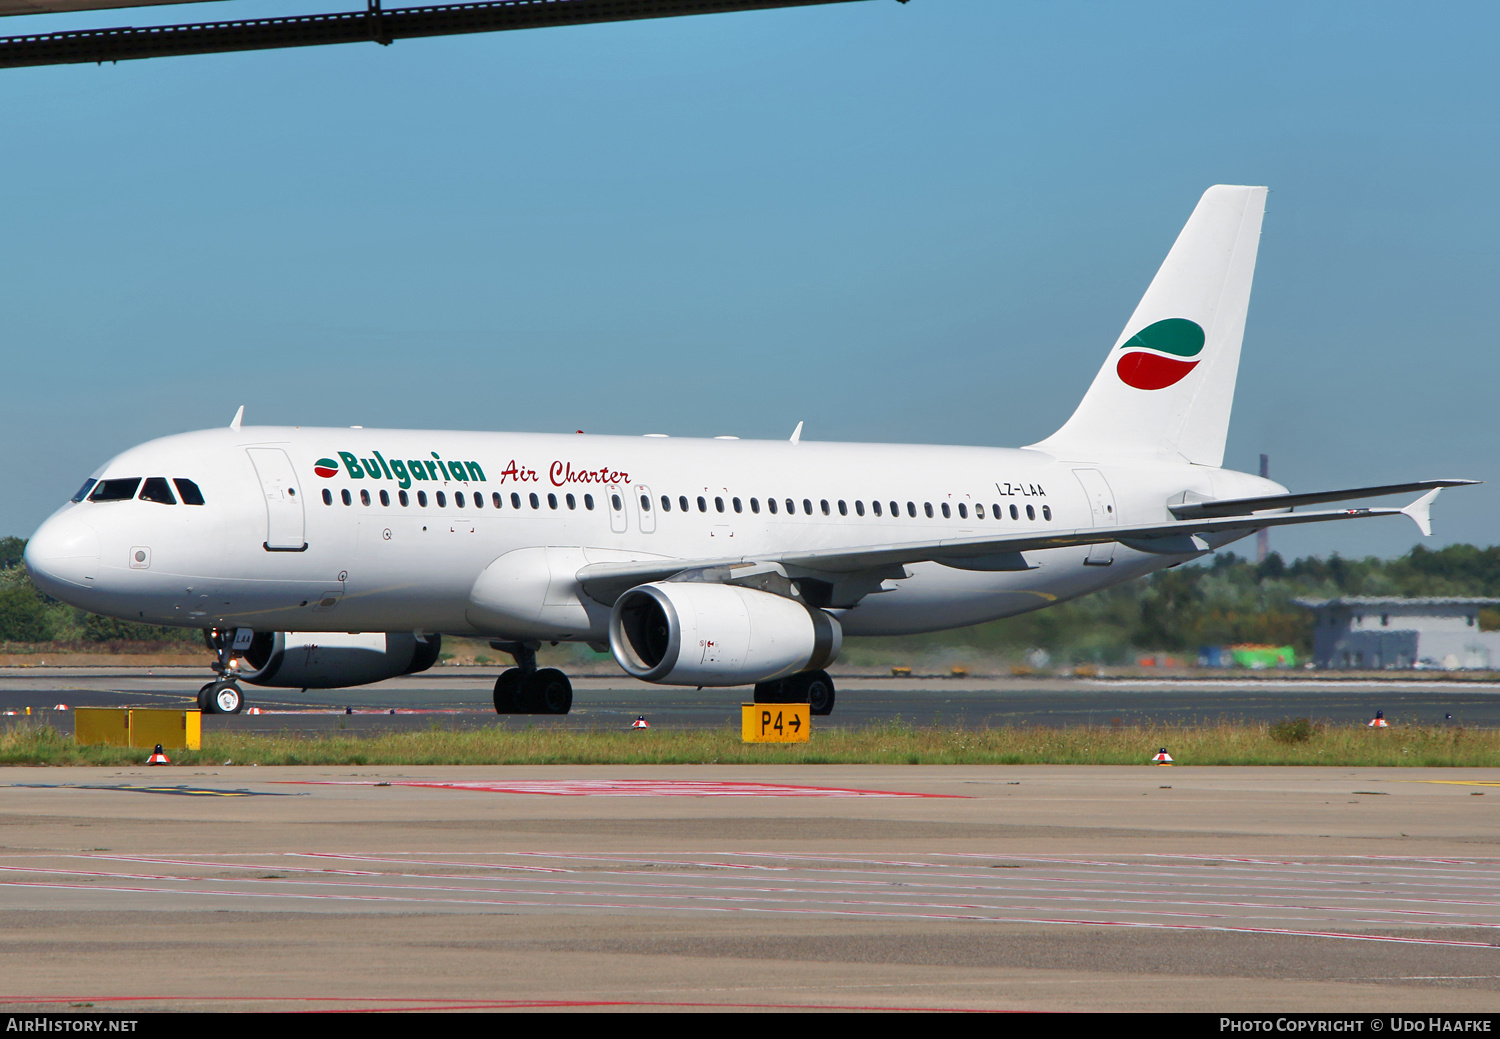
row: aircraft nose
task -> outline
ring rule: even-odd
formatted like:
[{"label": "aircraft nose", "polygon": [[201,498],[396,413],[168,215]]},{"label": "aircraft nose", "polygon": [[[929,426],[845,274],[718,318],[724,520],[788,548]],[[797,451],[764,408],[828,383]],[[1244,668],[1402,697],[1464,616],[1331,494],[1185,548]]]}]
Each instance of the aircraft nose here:
[{"label": "aircraft nose", "polygon": [[100,559],[100,540],[97,532],[83,520],[65,514],[48,519],[28,541],[24,554],[25,562],[36,585],[56,598],[63,598],[68,588],[92,588]]}]

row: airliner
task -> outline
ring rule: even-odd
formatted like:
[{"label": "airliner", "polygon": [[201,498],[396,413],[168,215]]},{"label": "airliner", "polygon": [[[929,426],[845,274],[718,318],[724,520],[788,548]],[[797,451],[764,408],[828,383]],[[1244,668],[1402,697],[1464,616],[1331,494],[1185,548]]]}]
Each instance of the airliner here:
[{"label": "airliner", "polygon": [[[806,703],[819,715],[833,710],[836,689],[827,672],[846,636],[905,634],[960,627],[1032,611],[1185,562],[1267,527],[1405,515],[1430,535],[1429,507],[1441,488],[1477,481],[1442,479],[1303,493],[1222,465],[1267,188],[1219,185],[1205,192],[1075,411],[1052,436],[1021,449],[819,442],[750,440],[244,425],[242,406],[228,427],[169,436],[126,450],[106,463],[30,538],[24,557],[37,586],[53,597],[86,610],[135,622],[201,628],[218,657],[197,701],[204,712],[238,713],[246,704],[242,686],[335,688],[379,681],[433,666],[444,636],[484,639],[516,660],[494,683],[497,713],[568,713],[573,691],[565,673],[536,665],[541,643],[587,643],[644,682],[701,687],[753,685],[756,702]],[[1406,508],[1309,506],[1422,491]]]}]

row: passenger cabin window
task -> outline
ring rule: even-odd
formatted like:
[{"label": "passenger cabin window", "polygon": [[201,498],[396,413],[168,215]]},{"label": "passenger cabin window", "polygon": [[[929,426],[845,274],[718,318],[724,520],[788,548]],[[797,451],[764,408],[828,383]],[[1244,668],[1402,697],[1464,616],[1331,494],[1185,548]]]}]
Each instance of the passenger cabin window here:
[{"label": "passenger cabin window", "polygon": [[134,498],[142,480],[138,478],[123,478],[100,481],[89,496],[89,500],[95,502],[130,500]]},{"label": "passenger cabin window", "polygon": [[1028,520],[1036,520],[1035,511],[1033,506],[1028,504],[1026,507],[1026,511]]},{"label": "passenger cabin window", "polygon": [[786,513],[789,515],[795,515],[796,511],[795,501],[791,499],[785,499]]},{"label": "passenger cabin window", "polygon": [[492,492],[492,504],[495,509],[501,509],[503,506],[503,500],[502,495],[498,492]]},{"label": "passenger cabin window", "polygon": [[538,495],[533,492],[529,494],[529,501],[530,507],[534,510],[540,509],[540,501]]},{"label": "passenger cabin window", "polygon": [[547,498],[549,509],[554,510],[558,509],[558,499],[555,493],[548,493]]},{"label": "passenger cabin window", "polygon": [[737,497],[734,497],[731,502],[734,512],[738,514],[742,513],[743,509],[741,499]]},{"label": "passenger cabin window", "polygon": [[371,503],[371,497],[369,491],[363,488],[360,492],[360,498],[363,506],[369,506]]},{"label": "passenger cabin window", "polygon": [[584,498],[584,502],[586,510],[591,511],[594,509],[594,500],[591,494],[585,494]]},{"label": "passenger cabin window", "polygon": [[390,498],[388,490],[381,490],[379,493],[379,497],[382,507],[390,507]]},{"label": "passenger cabin window", "polygon": [[907,510],[909,517],[914,518],[916,517],[916,507],[914,502],[908,501],[907,506]]},{"label": "passenger cabin window", "polygon": [[689,512],[689,503],[686,496],[679,496],[679,507],[682,512]]},{"label": "passenger cabin window", "polygon": [[880,501],[874,500],[871,504],[871,507],[874,517],[882,517],[882,505]]},{"label": "passenger cabin window", "polygon": [[778,505],[777,500],[773,498],[769,498],[767,501],[767,506],[769,511],[772,515],[776,515],[778,512]]},{"label": "passenger cabin window", "polygon": [[480,492],[475,492],[473,495],[473,504],[476,509],[482,509],[484,506],[484,495]]},{"label": "passenger cabin window", "polygon": [[350,492],[348,489],[341,490],[341,502],[346,506],[352,505],[352,497]]},{"label": "passenger cabin window", "polygon": [[419,507],[427,508],[428,500],[425,491],[419,490],[417,493],[417,500]]},{"label": "passenger cabin window", "polygon": [[856,514],[861,517],[865,515],[865,508],[862,500],[856,500],[855,507]]},{"label": "passenger cabin window", "polygon": [[89,478],[81,487],[70,500],[75,503],[82,501],[88,494],[90,490],[96,483],[96,479]]},{"label": "passenger cabin window", "polygon": [[399,502],[402,507],[408,507],[410,499],[407,491],[402,490],[398,492],[398,498]]},{"label": "passenger cabin window", "polygon": [[[804,499],[803,503],[804,515],[813,515],[813,508],[810,499]],[[825,507],[826,509],[826,502]]]},{"label": "passenger cabin window", "polygon": [[465,497],[464,493],[460,491],[461,492],[455,492],[454,498],[455,504],[458,508],[465,508]]},{"label": "passenger cabin window", "polygon": [[1017,505],[1011,504],[1009,508],[1010,516],[1012,520],[1019,520],[1019,510]]},{"label": "passenger cabin window", "polygon": [[924,503],[924,511],[927,518],[933,518],[934,512],[932,504],[930,503]]},{"label": "passenger cabin window", "polygon": [[623,501],[620,495],[616,493],[610,497],[612,509],[617,512],[622,511],[623,507]]},{"label": "passenger cabin window", "polygon": [[758,498],[752,497],[750,500],[751,513],[756,514],[760,514],[760,506]]},{"label": "passenger cabin window", "polygon": [[145,479],[139,496],[140,500],[175,506],[176,500],[165,478],[154,477]]},{"label": "passenger cabin window", "polygon": [[670,497],[666,495],[662,495],[660,499],[662,512],[671,512],[671,501]]},{"label": "passenger cabin window", "polygon": [[967,519],[967,507],[965,503],[960,503],[958,507],[959,518]]},{"label": "passenger cabin window", "polygon": [[948,503],[941,503],[941,511],[944,518],[949,520],[951,517],[951,511]]},{"label": "passenger cabin window", "polygon": [[435,493],[435,500],[439,508],[446,508],[447,503],[445,492],[439,491]]},{"label": "passenger cabin window", "polygon": [[706,513],[707,509],[706,499],[702,496],[697,496],[697,505],[700,513]]},{"label": "passenger cabin window", "polygon": [[1042,507],[1043,519],[1050,521],[1052,518],[1052,512],[1049,505],[1045,505]]},{"label": "passenger cabin window", "polygon": [[569,510],[576,510],[576,498],[572,493],[568,493],[565,498],[566,503]]},{"label": "passenger cabin window", "polygon": [[330,489],[324,488],[322,491],[322,499],[325,505],[332,505],[333,501],[332,493]]}]

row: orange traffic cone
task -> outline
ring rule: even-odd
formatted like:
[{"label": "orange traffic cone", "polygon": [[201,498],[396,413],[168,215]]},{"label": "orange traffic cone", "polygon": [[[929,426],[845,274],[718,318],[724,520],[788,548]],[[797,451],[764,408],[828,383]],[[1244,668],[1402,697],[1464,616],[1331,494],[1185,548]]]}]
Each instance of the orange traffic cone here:
[{"label": "orange traffic cone", "polygon": [[1388,722],[1384,719],[1383,710],[1377,710],[1375,716],[1371,721],[1367,723],[1367,727],[1384,728],[1389,726]]},{"label": "orange traffic cone", "polygon": [[146,763],[149,765],[169,765],[170,761],[164,753],[161,744],[157,744],[153,752],[148,759]]},{"label": "orange traffic cone", "polygon": [[261,709],[257,707],[250,707],[245,709],[244,713],[251,715],[258,715],[262,713]]},{"label": "orange traffic cone", "polygon": [[1152,759],[1153,763],[1159,765],[1169,765],[1173,764],[1173,760],[1164,746]]},{"label": "orange traffic cone", "polygon": [[650,725],[643,716],[639,716],[630,726],[631,729],[646,729],[650,727]]}]

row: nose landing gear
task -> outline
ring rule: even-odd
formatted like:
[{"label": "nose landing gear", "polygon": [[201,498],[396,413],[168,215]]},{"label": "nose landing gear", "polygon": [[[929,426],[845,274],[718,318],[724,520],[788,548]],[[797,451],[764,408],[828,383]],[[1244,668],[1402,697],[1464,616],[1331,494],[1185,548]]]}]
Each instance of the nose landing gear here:
[{"label": "nose landing gear", "polygon": [[209,666],[219,675],[216,679],[200,688],[197,695],[197,704],[200,711],[207,714],[238,714],[242,712],[245,702],[243,691],[236,681],[238,674],[231,664],[234,651],[248,648],[254,632],[247,628],[239,628],[232,633],[218,629],[205,629],[205,639],[209,647],[218,653],[218,660]]},{"label": "nose landing gear", "polygon": [[536,643],[494,641],[490,643],[492,648],[509,653],[514,657],[518,666],[505,671],[497,678],[494,689],[494,703],[497,714],[568,714],[571,708],[572,698],[571,684],[565,673],[553,668],[538,669],[536,662]]}]

